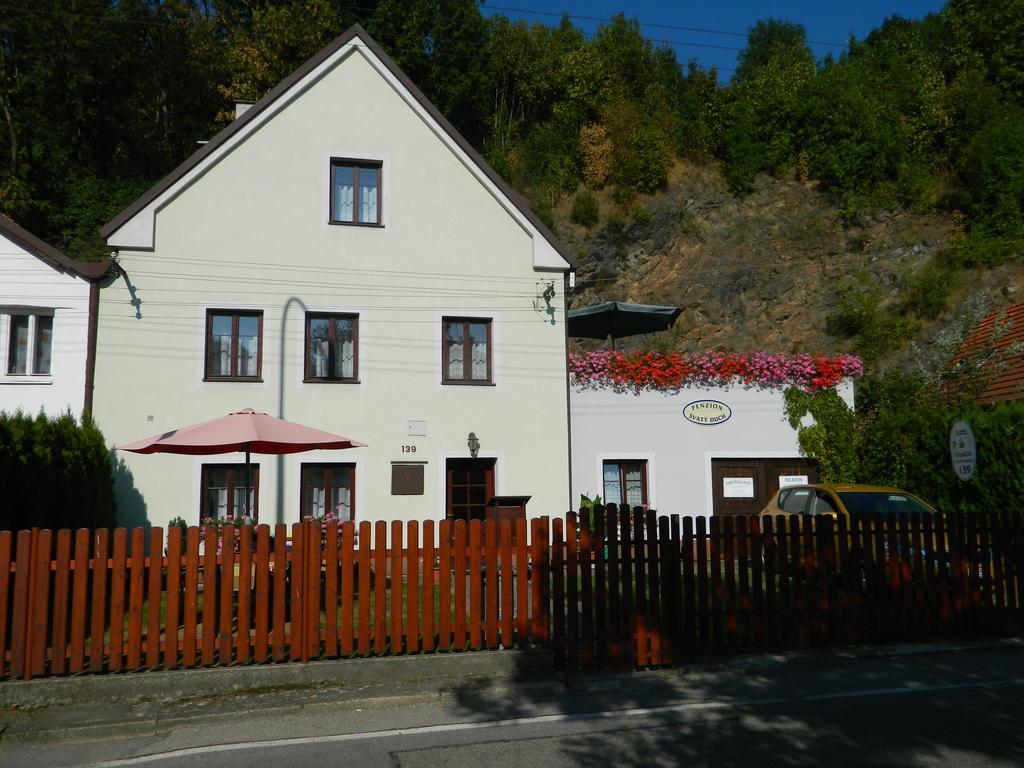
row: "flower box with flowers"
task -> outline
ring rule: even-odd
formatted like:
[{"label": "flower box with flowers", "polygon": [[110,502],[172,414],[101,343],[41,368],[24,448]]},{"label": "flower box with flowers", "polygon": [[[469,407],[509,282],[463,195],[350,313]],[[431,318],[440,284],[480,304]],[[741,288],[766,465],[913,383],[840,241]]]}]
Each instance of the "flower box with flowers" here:
[{"label": "flower box with flowers", "polygon": [[[217,554],[223,554],[223,540],[226,531],[234,531],[253,524],[253,520],[247,516],[216,518],[208,516],[202,519],[200,529],[200,545],[205,546],[207,530],[212,528],[216,531],[217,549]],[[239,553],[239,535],[232,535],[234,553]]]},{"label": "flower box with flowers", "polygon": [[603,350],[569,355],[569,370],[576,390],[605,389],[636,394],[647,391],[675,392],[688,387],[706,388],[738,386],[760,389],[777,389],[797,387],[810,392],[834,387],[845,378],[857,377],[863,375],[863,363],[860,358],[849,355],[830,357],[801,354],[735,353],[707,352],[691,354],[679,353],[640,352],[627,355],[619,351]]}]

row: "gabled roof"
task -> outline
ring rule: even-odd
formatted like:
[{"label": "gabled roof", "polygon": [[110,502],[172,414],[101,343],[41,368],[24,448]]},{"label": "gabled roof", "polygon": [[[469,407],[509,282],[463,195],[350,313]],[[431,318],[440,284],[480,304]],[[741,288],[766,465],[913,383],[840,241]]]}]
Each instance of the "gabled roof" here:
[{"label": "gabled roof", "polygon": [[0,213],[0,233],[33,255],[61,271],[68,272],[88,280],[93,280],[104,276],[110,268],[111,262],[106,259],[95,262],[84,262],[71,259],[47,243],[26,230],[4,214]]},{"label": "gabled roof", "polygon": [[358,38],[359,45],[370,52],[403,87],[504,197],[554,249],[570,266],[574,267],[574,254],[544,223],[530,207],[525,198],[507,184],[359,24],[355,24],[299,67],[262,98],[125,209],[100,229],[101,237],[108,239],[205,160],[215,155],[232,139],[256,121],[273,105],[335,54]]},{"label": "gabled roof", "polygon": [[953,364],[958,371],[970,377],[979,389],[978,402],[984,404],[1009,401],[1024,397],[1024,302],[989,313],[970,331],[954,355]]}]

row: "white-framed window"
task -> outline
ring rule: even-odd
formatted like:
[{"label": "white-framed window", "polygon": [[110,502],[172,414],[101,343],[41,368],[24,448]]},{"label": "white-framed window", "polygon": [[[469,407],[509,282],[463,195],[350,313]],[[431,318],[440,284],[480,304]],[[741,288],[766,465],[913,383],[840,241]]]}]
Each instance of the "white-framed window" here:
[{"label": "white-framed window", "polygon": [[321,519],[331,513],[340,522],[355,521],[354,493],[355,485],[355,463],[302,463],[301,468],[301,486],[300,515],[303,520],[309,517]]},{"label": "white-framed window", "polygon": [[602,464],[603,499],[605,504],[610,504],[647,507],[649,503],[648,492],[648,462],[644,460],[606,460]]},{"label": "white-framed window", "polygon": [[200,522],[207,518],[219,519],[243,517],[248,509],[248,515],[254,522],[258,521],[259,511],[259,463],[249,465],[247,474],[246,464],[203,464],[201,474]]},{"label": "white-framed window", "polygon": [[29,376],[51,376],[52,365],[54,315],[52,311],[33,309],[0,309],[0,333],[3,345],[0,360],[4,364],[0,370],[4,376],[12,377]]}]

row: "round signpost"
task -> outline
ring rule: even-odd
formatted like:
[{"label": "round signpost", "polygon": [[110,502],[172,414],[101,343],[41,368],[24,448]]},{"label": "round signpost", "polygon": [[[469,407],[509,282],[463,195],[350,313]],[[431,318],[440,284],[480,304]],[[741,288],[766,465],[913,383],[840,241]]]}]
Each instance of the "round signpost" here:
[{"label": "round signpost", "polygon": [[966,421],[958,420],[952,426],[949,438],[950,453],[953,469],[959,479],[966,482],[971,479],[976,471],[977,459],[977,446],[971,427]]}]

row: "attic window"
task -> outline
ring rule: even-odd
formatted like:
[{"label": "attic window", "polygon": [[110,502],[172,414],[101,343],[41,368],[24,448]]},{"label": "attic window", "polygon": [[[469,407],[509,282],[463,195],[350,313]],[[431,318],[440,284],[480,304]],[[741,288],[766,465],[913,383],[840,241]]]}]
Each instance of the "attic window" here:
[{"label": "attic window", "polygon": [[379,162],[333,158],[331,162],[330,223],[338,224],[381,226],[381,178],[382,164]]}]

